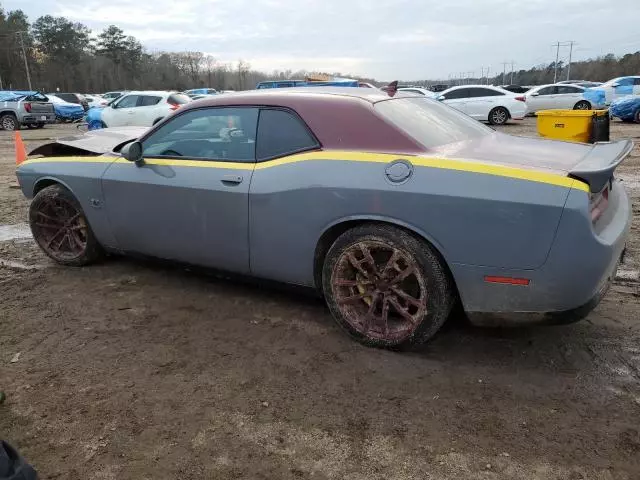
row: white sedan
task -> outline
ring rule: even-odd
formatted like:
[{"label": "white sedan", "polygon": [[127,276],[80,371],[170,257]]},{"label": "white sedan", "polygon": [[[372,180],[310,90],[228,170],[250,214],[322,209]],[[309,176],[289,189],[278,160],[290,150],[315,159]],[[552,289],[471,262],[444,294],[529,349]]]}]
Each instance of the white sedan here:
[{"label": "white sedan", "polygon": [[182,105],[192,101],[189,97],[183,93],[166,91],[140,91],[138,92],[128,92],[124,95],[102,110],[101,115],[102,124],[107,127],[134,126],[153,126]]},{"label": "white sedan", "polygon": [[440,93],[437,99],[450,106],[470,116],[475,119],[495,125],[505,124],[509,119],[520,120],[524,118],[526,113],[525,97],[520,94],[515,94],[499,87],[484,85],[465,85],[450,88]]},{"label": "white sedan", "polygon": [[417,94],[422,95],[428,98],[435,98],[439,95],[425,88],[419,87],[401,87],[397,89],[400,92],[413,93]]},{"label": "white sedan", "polygon": [[541,110],[552,109],[562,109],[589,110],[593,107],[590,102],[584,98],[584,88],[578,85],[560,84],[554,84],[552,85],[544,85],[533,88],[525,93],[527,109],[528,113],[534,113]]}]

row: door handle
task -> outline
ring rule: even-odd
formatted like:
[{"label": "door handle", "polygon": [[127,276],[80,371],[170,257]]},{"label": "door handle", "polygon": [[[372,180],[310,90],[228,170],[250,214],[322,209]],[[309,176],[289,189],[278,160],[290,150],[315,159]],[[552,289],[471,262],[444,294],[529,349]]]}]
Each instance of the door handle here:
[{"label": "door handle", "polygon": [[224,175],[221,180],[223,184],[229,185],[238,184],[242,183],[243,179],[243,177],[239,175]]}]

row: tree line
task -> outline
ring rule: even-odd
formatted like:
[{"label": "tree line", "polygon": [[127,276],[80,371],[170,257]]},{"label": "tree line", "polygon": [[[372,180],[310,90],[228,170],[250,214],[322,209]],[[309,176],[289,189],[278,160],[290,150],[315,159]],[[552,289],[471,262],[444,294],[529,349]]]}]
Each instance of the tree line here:
[{"label": "tree line", "polygon": [[[301,78],[312,72],[287,70],[268,73],[255,70],[246,62],[222,63],[210,55],[195,51],[177,52],[148,52],[137,39],[124,33],[118,26],[111,25],[96,35],[86,26],[63,17],[41,16],[32,23],[21,10],[5,11],[0,7],[0,89],[28,89],[27,69],[29,73],[32,89],[43,91],[105,92],[110,90],[129,89],[185,90],[190,88],[211,87],[221,90],[237,90],[250,89],[263,80]],[[571,66],[571,78],[604,81],[619,76],[640,74],[640,51],[620,57],[610,54],[590,60],[573,62]],[[522,85],[552,83],[556,64],[552,63],[514,72],[514,83]],[[510,72],[504,80],[501,75],[488,79],[490,84],[510,83]],[[565,78],[567,65],[559,62],[557,66],[558,80]],[[407,83],[422,85],[449,82],[433,80],[421,80]],[[377,82],[373,79],[353,77],[360,80],[380,85],[388,82]],[[468,82],[484,83],[486,79],[468,79]],[[339,72],[323,72],[341,76]]]}]

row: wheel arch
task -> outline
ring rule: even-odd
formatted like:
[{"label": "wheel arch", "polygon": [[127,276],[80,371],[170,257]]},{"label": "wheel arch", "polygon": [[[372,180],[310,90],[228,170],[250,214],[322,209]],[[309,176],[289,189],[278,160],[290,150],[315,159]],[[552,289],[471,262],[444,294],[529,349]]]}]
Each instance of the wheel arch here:
[{"label": "wheel arch", "polygon": [[43,189],[56,184],[60,185],[68,190],[77,198],[77,197],[73,191],[66,182],[63,181],[55,177],[45,176],[37,179],[34,183],[32,191],[32,197],[34,197]]},{"label": "wheel arch", "polygon": [[316,244],[314,254],[313,265],[314,285],[319,292],[322,292],[322,272],[324,261],[329,250],[338,237],[351,228],[365,224],[375,224],[392,226],[406,231],[421,240],[427,243],[434,251],[441,261],[454,287],[455,294],[459,296],[456,282],[446,257],[445,249],[432,237],[428,233],[417,227],[397,219],[378,216],[353,216],[337,220],[328,225],[320,236]]}]

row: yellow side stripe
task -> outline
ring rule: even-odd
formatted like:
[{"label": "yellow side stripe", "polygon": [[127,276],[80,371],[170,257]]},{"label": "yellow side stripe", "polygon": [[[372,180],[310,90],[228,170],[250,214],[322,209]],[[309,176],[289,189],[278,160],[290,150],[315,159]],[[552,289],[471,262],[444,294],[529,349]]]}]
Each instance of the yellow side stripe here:
[{"label": "yellow side stripe", "polygon": [[[347,151],[317,151],[297,154],[256,164],[251,163],[172,159],[150,158],[145,159],[145,164],[179,167],[219,168],[249,171],[253,169],[259,170],[306,161],[343,161],[377,163],[388,163],[403,157],[416,166],[490,175],[535,182],[576,189],[589,192],[590,188],[586,183],[561,175],[528,169],[483,163],[464,160],[419,156],[407,156],[388,154]],[[101,163],[131,163],[122,157],[98,157],[58,157],[27,160],[23,164],[58,162]]]}]

